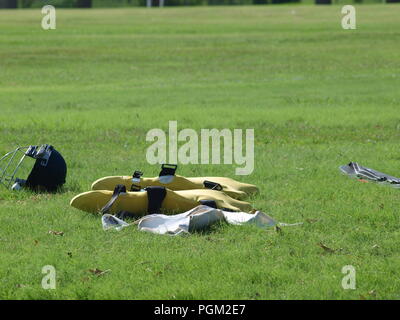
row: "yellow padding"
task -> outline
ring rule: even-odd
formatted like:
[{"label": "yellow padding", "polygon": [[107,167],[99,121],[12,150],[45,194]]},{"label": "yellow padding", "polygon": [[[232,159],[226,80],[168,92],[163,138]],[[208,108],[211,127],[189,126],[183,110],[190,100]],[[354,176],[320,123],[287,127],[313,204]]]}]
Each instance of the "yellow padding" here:
[{"label": "yellow padding", "polygon": [[220,184],[223,189],[222,191],[231,197],[237,199],[244,199],[250,195],[258,192],[258,189],[255,185],[239,182],[233,179],[224,177],[193,177],[187,178],[179,175],[175,175],[172,181],[166,184],[160,182],[159,177],[151,178],[145,178],[141,177],[139,183],[132,183],[132,176],[111,176],[102,178],[96,181],[92,185],[92,190],[114,190],[115,186],[119,184],[125,185],[128,191],[133,184],[140,186],[142,189],[150,186],[163,186],[175,191],[199,189],[210,190],[204,187],[204,181],[206,180]]},{"label": "yellow padding", "polygon": [[[220,191],[208,190],[194,190],[174,191],[167,189],[166,196],[162,204],[161,209],[163,213],[174,213],[187,211],[201,204],[199,200],[214,200],[219,208],[226,208],[231,210],[248,212],[253,209],[249,203],[237,200],[232,198]],[[120,195],[111,208],[110,213],[115,214],[121,211],[127,211],[139,216],[146,215],[148,210],[148,201],[147,192],[128,192]],[[91,213],[97,213],[108,203],[114,192],[107,190],[96,190],[83,193],[76,196],[72,199],[70,205],[78,209]]]}]

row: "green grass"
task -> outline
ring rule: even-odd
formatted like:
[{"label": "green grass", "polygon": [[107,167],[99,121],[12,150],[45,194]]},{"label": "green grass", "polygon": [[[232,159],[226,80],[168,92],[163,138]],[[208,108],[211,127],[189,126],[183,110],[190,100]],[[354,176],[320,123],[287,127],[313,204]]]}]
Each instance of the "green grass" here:
[{"label": "green grass", "polygon": [[[400,191],[374,184],[364,184],[340,175],[338,166],[352,161],[399,176],[400,100],[399,79],[400,5],[364,5],[357,7],[357,30],[342,30],[340,6],[284,6],[85,10],[57,10],[57,30],[43,31],[40,26],[42,16],[39,10],[0,11],[0,154],[20,145],[51,143],[63,153],[69,165],[68,180],[63,193],[50,196],[0,190],[0,299],[360,299],[400,299],[399,209]],[[68,203],[75,194],[88,190],[94,179],[107,175],[128,174],[139,168],[148,176],[156,176],[160,168],[147,164],[145,134],[152,128],[168,129],[168,120],[178,120],[178,128],[232,128],[255,128],[255,171],[249,176],[235,176],[231,165],[181,165],[179,174],[228,176],[258,185],[262,192],[250,202],[279,221],[290,223],[305,221],[303,226],[283,228],[283,233],[249,226],[216,226],[209,233],[179,237],[159,236],[137,231],[133,226],[116,233],[102,231],[100,218],[71,208]],[[41,289],[43,265],[54,265],[57,271],[57,290]],[[357,272],[357,290],[342,290],[343,265],[353,265]],[[318,245],[319,241],[339,251],[326,254]],[[87,269],[112,270],[103,276],[94,276]],[[64,231],[63,237],[48,234],[49,230]],[[306,223],[307,219],[319,219],[314,224]]]}]

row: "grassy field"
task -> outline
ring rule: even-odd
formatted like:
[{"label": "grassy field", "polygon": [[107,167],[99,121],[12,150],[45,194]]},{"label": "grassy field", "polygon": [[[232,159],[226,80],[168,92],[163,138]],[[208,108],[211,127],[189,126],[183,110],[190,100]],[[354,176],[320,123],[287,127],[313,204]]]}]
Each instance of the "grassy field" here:
[{"label": "grassy field", "polygon": [[[399,209],[400,191],[388,187],[358,182],[340,174],[338,166],[353,161],[395,175],[400,176],[399,140],[400,136],[399,89],[400,5],[365,5],[357,7],[357,30],[342,30],[340,6],[280,6],[89,10],[57,10],[57,30],[42,31],[40,10],[0,11],[0,154],[20,145],[51,143],[65,156],[69,166],[68,179],[64,192],[54,195],[37,195],[26,192],[15,193],[2,189],[0,195],[0,299],[400,299]],[[188,176],[214,175],[227,176],[259,185],[261,193],[250,202],[283,223],[306,222],[302,226],[263,230],[250,226],[216,226],[209,233],[179,237],[159,236],[137,231],[133,226],[118,232],[103,232],[100,218],[71,208],[68,203],[73,196],[90,188],[91,182],[102,176],[131,173],[140,168],[148,176],[158,175],[159,167],[147,164],[145,153],[150,144],[144,139],[151,128],[168,129],[168,120],[178,120],[178,129],[225,128],[255,128],[255,171],[249,176],[235,176],[231,165],[181,165],[178,173]],[[57,269],[57,290],[43,290],[41,268],[51,264]],[[341,285],[345,264],[356,267],[356,290],[344,290]],[[93,275],[87,269],[112,270],[102,276]],[[317,246],[320,242],[337,251],[330,253]],[[64,236],[49,235],[49,230],[64,231]]]}]

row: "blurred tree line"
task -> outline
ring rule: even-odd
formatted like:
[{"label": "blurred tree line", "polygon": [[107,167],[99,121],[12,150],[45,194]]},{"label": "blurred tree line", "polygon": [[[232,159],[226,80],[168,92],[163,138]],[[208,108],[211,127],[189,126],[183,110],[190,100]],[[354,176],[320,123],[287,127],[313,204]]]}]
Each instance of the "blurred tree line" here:
[{"label": "blurred tree line", "polygon": [[[42,7],[46,4],[54,5],[57,8],[71,8],[76,7],[80,8],[113,7],[146,6],[148,0],[0,0],[0,8],[37,8]],[[301,2],[306,3],[327,4],[338,3],[336,4],[361,3],[377,3],[388,2],[386,3],[400,2],[400,0],[164,0],[164,6],[189,6],[212,5],[239,5],[268,4],[291,3],[297,3]],[[153,6],[159,6],[161,0],[151,0]]]},{"label": "blurred tree line", "polygon": [[[88,7],[114,7],[137,6],[146,6],[146,0],[49,0],[45,1],[41,0],[16,0],[20,8],[33,8],[41,7],[46,4],[54,5],[56,8]],[[167,6],[214,5],[240,5],[263,4],[288,3],[296,3],[302,0],[164,0],[164,5]],[[159,6],[159,0],[152,0],[152,6]]]}]

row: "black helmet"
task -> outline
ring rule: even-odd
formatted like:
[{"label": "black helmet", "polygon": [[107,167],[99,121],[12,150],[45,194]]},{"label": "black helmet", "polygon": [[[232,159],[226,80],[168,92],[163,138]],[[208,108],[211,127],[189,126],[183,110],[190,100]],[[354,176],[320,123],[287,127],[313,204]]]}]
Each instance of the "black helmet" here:
[{"label": "black helmet", "polygon": [[[39,147],[37,146],[19,147],[3,156],[0,160],[0,183],[14,190],[18,190],[22,187],[25,187],[35,191],[41,191],[54,192],[65,183],[67,171],[67,166],[65,161],[61,154],[50,145],[46,144]],[[16,177],[17,172],[23,161],[27,157],[35,158],[35,163],[26,180],[22,179]],[[10,169],[11,166],[15,157],[20,151],[22,155],[14,170]],[[3,163],[6,165],[2,168]]]}]

